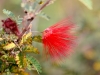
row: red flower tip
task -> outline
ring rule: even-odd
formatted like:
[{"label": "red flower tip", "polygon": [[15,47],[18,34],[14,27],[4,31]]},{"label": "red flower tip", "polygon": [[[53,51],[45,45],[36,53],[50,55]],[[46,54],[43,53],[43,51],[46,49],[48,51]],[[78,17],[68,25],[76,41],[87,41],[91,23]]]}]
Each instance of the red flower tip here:
[{"label": "red flower tip", "polygon": [[52,26],[44,30],[42,39],[43,41],[43,43],[46,55],[49,54],[54,60],[58,60],[64,58],[64,57],[69,55],[69,54],[72,50],[72,49],[75,44],[75,36],[73,34],[71,29],[75,27],[75,25],[71,22],[68,20],[66,19],[62,21],[56,24],[55,24]]},{"label": "red flower tip", "polygon": [[2,26],[6,33],[12,33],[16,35],[17,37],[20,33],[17,26],[16,22],[9,18],[5,19],[7,20],[2,20],[3,23]]}]

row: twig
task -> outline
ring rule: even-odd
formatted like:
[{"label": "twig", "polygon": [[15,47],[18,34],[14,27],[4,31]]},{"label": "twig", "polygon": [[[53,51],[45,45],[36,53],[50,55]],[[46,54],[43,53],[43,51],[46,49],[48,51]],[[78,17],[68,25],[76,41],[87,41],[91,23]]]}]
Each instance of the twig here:
[{"label": "twig", "polygon": [[36,12],[38,13],[39,12],[49,4],[51,0],[47,0]]},{"label": "twig", "polygon": [[[36,16],[36,13],[40,12],[40,11],[48,5],[51,0],[47,0],[38,10],[37,9],[35,13],[31,13],[34,15],[29,18],[31,19],[27,19],[26,17],[27,24],[20,35],[19,34],[18,41],[19,41],[25,33],[25,32],[29,30],[29,26],[32,21],[33,21]],[[30,12],[29,11],[29,13],[30,13]],[[28,13],[27,12],[27,14],[28,14]],[[26,14],[26,16],[27,16],[27,15]],[[25,16],[24,15],[24,17],[25,17]],[[25,20],[25,19],[24,18],[24,20]]]},{"label": "twig", "polygon": [[28,22],[27,24],[20,35],[19,36],[17,41],[19,41],[25,33],[25,32],[29,30],[29,27],[31,22]]}]

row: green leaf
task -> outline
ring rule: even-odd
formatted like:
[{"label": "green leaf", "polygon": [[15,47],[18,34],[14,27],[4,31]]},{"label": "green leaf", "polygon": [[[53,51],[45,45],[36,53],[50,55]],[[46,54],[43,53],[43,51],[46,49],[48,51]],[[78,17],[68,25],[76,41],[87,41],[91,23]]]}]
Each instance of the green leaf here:
[{"label": "green leaf", "polygon": [[24,55],[21,51],[19,54],[20,65],[19,63],[20,67],[24,67],[24,66],[23,63],[24,65],[23,58],[24,60]]},{"label": "green leaf", "polygon": [[39,54],[39,53],[38,49],[31,45],[27,46],[26,46],[25,50],[23,51],[27,53],[32,53]]},{"label": "green leaf", "polygon": [[4,9],[3,8],[3,13],[9,17],[15,18],[15,16],[11,11]]},{"label": "green leaf", "polygon": [[89,9],[92,10],[93,9],[92,5],[92,3],[93,5],[92,0],[78,0],[81,2]]},{"label": "green leaf", "polygon": [[35,1],[33,7],[34,12],[35,10],[36,6],[37,8],[38,3],[39,2]]},{"label": "green leaf", "polygon": [[32,37],[32,33],[30,32],[28,33],[22,37],[22,41],[21,39],[20,44],[21,45],[25,42],[27,42],[28,38]]},{"label": "green leaf", "polygon": [[38,35],[37,36],[33,36],[32,39],[34,41],[38,42],[42,42],[42,36]]},{"label": "green leaf", "polygon": [[47,20],[50,20],[50,17],[48,16],[43,12],[42,12],[37,15]]},{"label": "green leaf", "polygon": [[4,46],[3,47],[4,50],[9,50],[15,48],[17,46],[12,42]]},{"label": "green leaf", "polygon": [[39,73],[43,72],[42,71],[42,69],[39,63],[36,59],[29,55],[27,55],[26,58],[32,65],[37,71]]},{"label": "green leaf", "polygon": [[5,68],[6,68],[6,64],[0,59],[0,72],[4,72]]},{"label": "green leaf", "polygon": [[17,19],[14,14],[14,13],[11,12],[11,11],[4,9],[3,8],[3,13],[9,17],[14,18],[12,19],[16,20],[17,24],[21,24],[23,19],[24,18],[20,18],[19,15]]},{"label": "green leaf", "polygon": [[18,18],[16,20],[17,24],[21,24],[23,19],[24,18],[20,18],[18,15]]}]

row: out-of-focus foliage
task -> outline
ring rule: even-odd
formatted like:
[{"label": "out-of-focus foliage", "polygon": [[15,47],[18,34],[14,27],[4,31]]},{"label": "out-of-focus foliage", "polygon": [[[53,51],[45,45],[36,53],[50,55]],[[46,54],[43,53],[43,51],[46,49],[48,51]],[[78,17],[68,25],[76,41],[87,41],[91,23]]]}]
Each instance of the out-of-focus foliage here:
[{"label": "out-of-focus foliage", "polygon": [[92,7],[93,2],[92,4],[92,0],[78,0],[81,1],[85,6],[86,4],[87,8],[89,8],[90,10],[94,9]]},{"label": "out-of-focus foliage", "polygon": [[[59,66],[54,63],[51,65],[52,62],[44,60],[45,57],[41,58],[40,59],[41,55],[40,56],[32,55],[35,56],[41,62],[43,69],[43,73],[40,75],[100,75],[100,4],[100,0],[91,0],[93,4],[91,8],[91,2],[88,3],[88,7],[86,3],[84,4],[78,0],[57,0],[54,4],[45,8],[43,12],[46,12],[51,18],[50,22],[40,18],[39,24],[38,25],[38,29],[41,31],[48,27],[49,26],[57,22],[57,21],[63,19],[61,18],[71,17],[71,18],[75,23],[77,26],[77,31],[78,39],[76,40],[77,42],[77,46],[73,53],[65,60],[67,61],[62,64],[64,65]],[[1,6],[0,9],[2,11],[3,8],[11,10],[17,14],[19,14],[19,13],[23,15],[23,13],[21,11],[20,4],[20,0],[8,0],[10,1],[5,0],[1,0],[0,3]],[[42,50],[41,47],[42,46],[39,44],[35,43],[36,46],[38,46],[38,48],[41,48],[38,50]],[[33,73],[32,71],[32,75],[37,75],[37,73]],[[1,14],[0,16],[3,17],[4,17],[2,13],[2,12],[0,12]],[[92,10],[88,10],[91,9],[92,7]],[[33,32],[34,34],[36,33],[34,32]],[[0,63],[2,62],[1,60]]]}]

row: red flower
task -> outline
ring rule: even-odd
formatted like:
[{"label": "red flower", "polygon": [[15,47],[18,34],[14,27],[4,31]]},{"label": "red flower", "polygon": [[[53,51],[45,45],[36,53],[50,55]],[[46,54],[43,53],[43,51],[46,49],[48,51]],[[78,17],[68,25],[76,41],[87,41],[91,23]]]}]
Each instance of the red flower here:
[{"label": "red flower", "polygon": [[6,33],[12,33],[16,35],[17,37],[20,33],[17,26],[16,22],[9,18],[5,19],[7,20],[2,20],[3,24],[2,23],[3,29],[4,29]]},{"label": "red flower", "polygon": [[71,52],[73,47],[75,44],[75,37],[71,31],[73,30],[70,30],[76,26],[71,22],[68,20],[66,19],[62,21],[56,24],[55,24],[52,26],[44,30],[43,34],[43,38],[41,39],[43,39],[43,43],[45,50],[46,55],[49,54],[54,60],[58,60],[63,58],[69,54],[69,52]]}]

